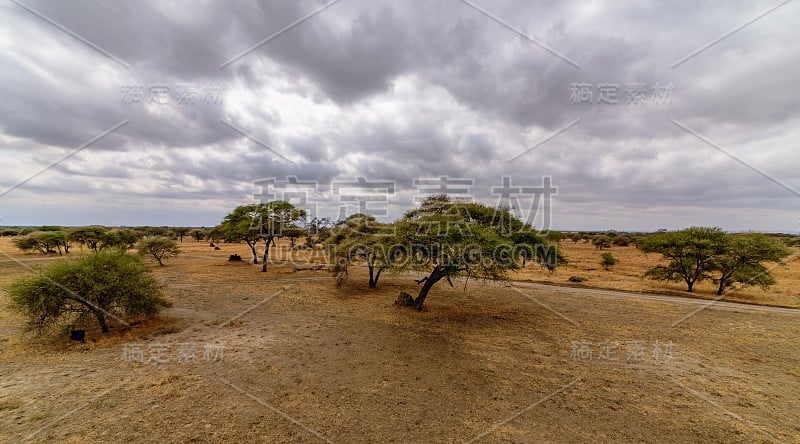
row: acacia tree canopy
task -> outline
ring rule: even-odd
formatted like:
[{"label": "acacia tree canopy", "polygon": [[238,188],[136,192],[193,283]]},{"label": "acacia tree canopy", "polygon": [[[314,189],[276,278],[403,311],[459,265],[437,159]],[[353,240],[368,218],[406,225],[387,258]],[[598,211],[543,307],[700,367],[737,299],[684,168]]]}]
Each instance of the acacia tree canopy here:
[{"label": "acacia tree canopy", "polygon": [[666,265],[659,265],[647,271],[645,276],[655,280],[684,281],[687,285],[687,291],[692,292],[696,282],[709,277],[709,273],[713,268],[715,256],[723,253],[723,242],[725,234],[720,228],[698,227],[692,227],[686,229],[655,234],[645,238],[639,247],[644,253],[654,252],[660,254],[670,262]]},{"label": "acacia tree canopy", "polygon": [[713,281],[718,285],[717,294],[722,295],[725,289],[736,283],[744,285],[758,285],[764,288],[774,284],[775,280],[771,275],[769,269],[763,265],[763,262],[779,262],[791,253],[783,244],[763,234],[755,233],[735,233],[726,235],[722,247],[722,252],[716,255],[713,259],[711,268],[719,274]]},{"label": "acacia tree canopy", "polygon": [[104,333],[109,331],[109,321],[141,316],[152,317],[163,308],[170,306],[169,302],[163,298],[160,285],[156,279],[149,275],[149,270],[138,257],[119,251],[87,255],[76,261],[61,261],[39,270],[34,274],[13,282],[9,290],[13,307],[28,317],[30,327],[41,330],[61,322],[67,322],[79,325],[89,318],[94,317]]},{"label": "acacia tree canopy", "polygon": [[333,271],[339,284],[347,274],[348,267],[354,258],[360,257],[365,260],[369,273],[369,279],[368,284],[370,288],[376,288],[382,272],[389,267],[388,252],[394,242],[393,225],[379,222],[371,215],[357,213],[350,216],[331,230],[327,243],[334,262]]},{"label": "acacia tree canopy", "polygon": [[452,286],[452,279],[461,276],[485,279],[507,279],[507,271],[519,269],[519,257],[534,259],[553,268],[565,260],[528,226],[503,209],[497,209],[475,203],[452,201],[445,195],[437,195],[424,200],[420,207],[407,212],[404,218],[394,224],[395,244],[388,254],[388,260],[396,271],[425,271],[429,275],[417,282],[424,284],[414,302],[417,310],[421,310],[431,287],[445,278]]},{"label": "acacia tree canopy", "polygon": [[258,256],[256,250],[256,246],[259,240],[263,240],[265,245],[262,266],[262,272],[266,272],[269,249],[274,242],[275,238],[283,236],[283,230],[294,226],[295,223],[305,218],[306,212],[285,201],[273,201],[271,202],[239,206],[224,218],[220,228],[226,240],[233,241],[242,240],[246,242],[253,256],[253,263],[258,265]]}]

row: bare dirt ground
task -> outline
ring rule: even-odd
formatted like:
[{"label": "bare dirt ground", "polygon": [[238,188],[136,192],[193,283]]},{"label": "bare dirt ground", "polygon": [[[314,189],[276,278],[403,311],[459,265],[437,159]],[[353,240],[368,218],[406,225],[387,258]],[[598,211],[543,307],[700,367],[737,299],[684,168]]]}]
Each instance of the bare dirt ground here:
[{"label": "bare dirt ground", "polygon": [[[712,305],[705,309],[665,300],[613,297],[596,292],[554,287],[462,284],[435,286],[422,313],[394,307],[392,302],[400,290],[414,292],[417,287],[409,276],[385,276],[375,291],[367,288],[364,270],[355,269],[342,288],[336,288],[325,270],[298,270],[291,264],[272,266],[266,275],[250,264],[226,262],[229,253],[249,257],[246,246],[225,244],[216,252],[205,243],[184,241],[184,255],[153,269],[174,304],[161,318],[104,335],[91,329],[84,344],[57,337],[28,340],[21,330],[22,319],[7,310],[5,295],[0,310],[0,442],[333,442],[342,443],[517,442],[800,442],[800,315],[722,309]],[[48,262],[37,255],[21,255],[0,241],[0,262],[0,286],[27,272],[23,266]]]}]

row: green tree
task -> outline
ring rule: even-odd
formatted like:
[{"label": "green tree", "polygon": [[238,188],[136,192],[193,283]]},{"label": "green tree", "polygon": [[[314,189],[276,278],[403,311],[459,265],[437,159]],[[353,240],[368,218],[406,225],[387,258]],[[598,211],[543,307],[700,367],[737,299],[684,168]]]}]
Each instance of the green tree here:
[{"label": "green tree", "polygon": [[275,239],[282,236],[285,229],[295,226],[295,223],[305,218],[306,212],[285,201],[272,201],[272,202],[240,206],[225,217],[221,225],[221,230],[224,234],[225,239],[229,241],[244,240],[252,251],[254,264],[258,264],[258,256],[255,248],[260,240],[264,242],[264,249],[262,265],[262,272],[266,272],[270,246],[275,245]]},{"label": "green tree", "polygon": [[612,238],[607,235],[596,235],[592,240],[593,246],[594,244],[597,249],[601,250],[604,248],[610,248],[611,244]]},{"label": "green tree", "polygon": [[225,217],[219,227],[211,230],[208,235],[221,234],[222,238],[228,242],[241,241],[245,241],[251,251],[253,258],[253,264],[258,264],[258,256],[256,251],[256,247],[261,235],[259,227],[259,205],[255,204],[250,204],[237,207],[229,214]]},{"label": "green tree", "polygon": [[739,234],[729,234],[725,236],[723,251],[713,259],[711,269],[719,273],[719,277],[714,278],[714,282],[718,285],[717,295],[722,295],[725,289],[738,282],[743,285],[758,285],[764,288],[774,284],[775,280],[763,263],[768,262],[779,262],[790,254],[789,250],[782,244],[766,235],[757,233],[743,233]]},{"label": "green tree", "polygon": [[626,235],[622,234],[618,234],[612,239],[611,244],[615,246],[619,246],[623,247],[627,246],[631,243],[631,239]]},{"label": "green tree", "polygon": [[17,248],[23,251],[27,251],[36,250],[43,254],[47,254],[47,251],[43,249],[42,245],[36,237],[37,236],[27,235],[26,236],[18,237],[12,241]]},{"label": "green tree", "polygon": [[163,298],[160,284],[154,279],[139,258],[120,251],[99,253],[86,256],[76,261],[64,261],[36,271],[34,275],[22,278],[12,283],[9,290],[12,306],[28,318],[30,327],[40,330],[62,322],[72,324],[81,323],[88,318],[94,317],[104,333],[109,332],[109,320],[122,321],[126,318],[155,316],[161,309],[171,305]]},{"label": "green tree", "polygon": [[291,247],[295,247],[295,240],[304,236],[308,235],[308,230],[305,228],[293,226],[289,226],[283,230],[283,237],[289,238]]},{"label": "green tree", "polygon": [[607,272],[612,267],[618,263],[618,260],[609,252],[605,252],[601,254],[601,259],[600,264]]},{"label": "green tree", "polygon": [[36,229],[36,231],[45,232],[63,231],[64,230],[62,227],[58,226],[41,226]]},{"label": "green tree", "polygon": [[183,242],[183,237],[189,235],[189,233],[191,229],[187,227],[177,227],[172,229],[172,230],[176,235],[181,243]]},{"label": "green tree", "polygon": [[87,226],[85,227],[79,227],[74,229],[69,232],[69,239],[87,247],[97,252],[98,251],[107,231],[106,228],[99,226]]},{"label": "green tree", "polygon": [[12,241],[16,247],[23,251],[36,250],[43,254],[46,254],[58,252],[59,255],[65,254],[69,254],[71,243],[67,233],[63,231],[43,231],[41,232],[34,232],[26,236],[17,238]]},{"label": "green tree", "polygon": [[264,243],[264,251],[262,261],[262,272],[266,272],[268,263],[269,251],[271,245],[275,245],[275,239],[283,236],[285,230],[295,226],[294,224],[299,221],[305,219],[306,212],[285,201],[273,201],[263,204],[257,204],[255,210],[256,214],[255,225],[258,231],[258,236]]},{"label": "green tree", "polygon": [[100,242],[99,249],[129,249],[135,246],[139,239],[138,235],[132,229],[121,228],[107,231]]},{"label": "green tree", "polygon": [[65,254],[69,254],[69,250],[71,245],[68,234],[64,231],[46,231],[40,233],[36,236],[39,242],[43,244],[47,252],[52,251],[54,247],[59,255]]},{"label": "green tree", "polygon": [[452,285],[452,279],[462,276],[483,279],[506,279],[508,271],[518,269],[521,251],[528,251],[541,261],[553,260],[553,256],[542,253],[550,249],[537,248],[521,249],[520,239],[543,241],[536,236],[531,227],[527,233],[521,230],[527,226],[510,214],[507,209],[497,209],[474,203],[452,201],[445,194],[427,198],[420,207],[407,212],[403,219],[394,224],[396,244],[387,254],[392,267],[399,272],[410,270],[427,272],[428,276],[416,282],[423,285],[413,303],[417,310],[421,310],[431,288],[443,279]]},{"label": "green tree", "polygon": [[349,264],[356,256],[364,259],[368,268],[369,278],[368,284],[369,288],[376,288],[382,272],[390,266],[387,253],[392,243],[391,231],[393,226],[378,222],[373,216],[359,213],[350,216],[331,231],[327,241],[334,263],[333,271],[338,283],[346,276]]},{"label": "green tree", "polygon": [[666,265],[660,265],[649,270],[645,273],[646,277],[657,280],[679,281],[683,280],[687,285],[687,291],[692,292],[696,282],[708,277],[715,263],[715,258],[724,251],[723,246],[725,234],[720,228],[692,227],[683,230],[657,233],[649,236],[643,240],[639,247],[643,252],[660,254],[670,262]]},{"label": "green tree", "polygon": [[205,237],[206,231],[202,229],[194,229],[190,232],[190,236],[192,237],[198,242],[202,241]]},{"label": "green tree", "polygon": [[146,238],[140,241],[137,246],[138,253],[141,255],[150,255],[157,261],[160,266],[164,265],[162,261],[169,257],[176,257],[180,251],[178,245],[174,240],[167,237],[159,236],[155,236]]}]

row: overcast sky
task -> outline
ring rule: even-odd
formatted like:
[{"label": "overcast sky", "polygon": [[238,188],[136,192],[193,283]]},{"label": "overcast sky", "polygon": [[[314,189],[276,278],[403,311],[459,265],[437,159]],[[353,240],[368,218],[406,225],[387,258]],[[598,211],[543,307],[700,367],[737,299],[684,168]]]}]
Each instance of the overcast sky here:
[{"label": "overcast sky", "polygon": [[[214,226],[235,206],[264,198],[259,191],[294,199],[289,178],[318,185],[303,191],[322,217],[358,210],[348,195],[367,195],[367,209],[392,220],[431,190],[414,180],[447,178],[467,183],[451,191],[487,204],[497,204],[504,176],[513,188],[509,202],[526,217],[557,229],[651,230],[704,224],[731,230],[797,231],[800,220],[800,44],[800,2],[754,1],[636,1],[342,0],[329,5],[321,0],[148,2],[40,1],[0,2],[0,225],[62,224]],[[524,187],[542,187],[546,176],[556,191],[550,196]],[[254,181],[275,177],[277,187],[254,187]],[[532,206],[551,200],[550,213]],[[359,176],[372,188],[358,189]]]}]

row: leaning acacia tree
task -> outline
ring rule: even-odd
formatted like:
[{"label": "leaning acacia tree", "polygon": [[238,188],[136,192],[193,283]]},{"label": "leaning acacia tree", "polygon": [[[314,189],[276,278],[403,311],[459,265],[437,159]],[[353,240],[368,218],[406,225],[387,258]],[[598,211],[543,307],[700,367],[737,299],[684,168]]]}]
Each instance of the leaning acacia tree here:
[{"label": "leaning acacia tree", "polygon": [[258,221],[259,213],[259,206],[256,204],[238,206],[229,214],[225,217],[220,225],[211,231],[214,233],[219,232],[226,241],[233,242],[243,241],[247,244],[251,251],[253,259],[253,264],[258,264],[258,256],[256,249],[260,234]]},{"label": "leaning acacia tree", "polygon": [[127,325],[126,319],[141,317],[149,318],[154,316],[162,309],[172,305],[163,296],[162,287],[139,258],[121,251],[102,251],[81,258],[75,261],[60,261],[45,268],[36,268],[34,274],[18,279],[11,284],[9,291],[12,307],[27,317],[31,328],[40,331],[59,324],[83,325],[93,318],[104,332],[108,332],[111,321]]},{"label": "leaning acacia tree", "polygon": [[[445,280],[452,286],[452,279],[460,277],[497,280],[507,278],[507,272],[520,268],[520,257],[528,254],[541,263],[551,261],[554,268],[563,259],[532,231],[524,235],[519,235],[526,225],[511,215],[507,210],[490,208],[480,204],[451,201],[446,195],[437,195],[426,199],[419,208],[409,211],[395,226],[395,244],[388,253],[388,260],[396,271],[423,271],[429,274],[416,282],[423,285],[414,301],[415,309],[421,310],[429,292],[436,283]],[[540,246],[518,244],[519,239],[538,242]]]}]

